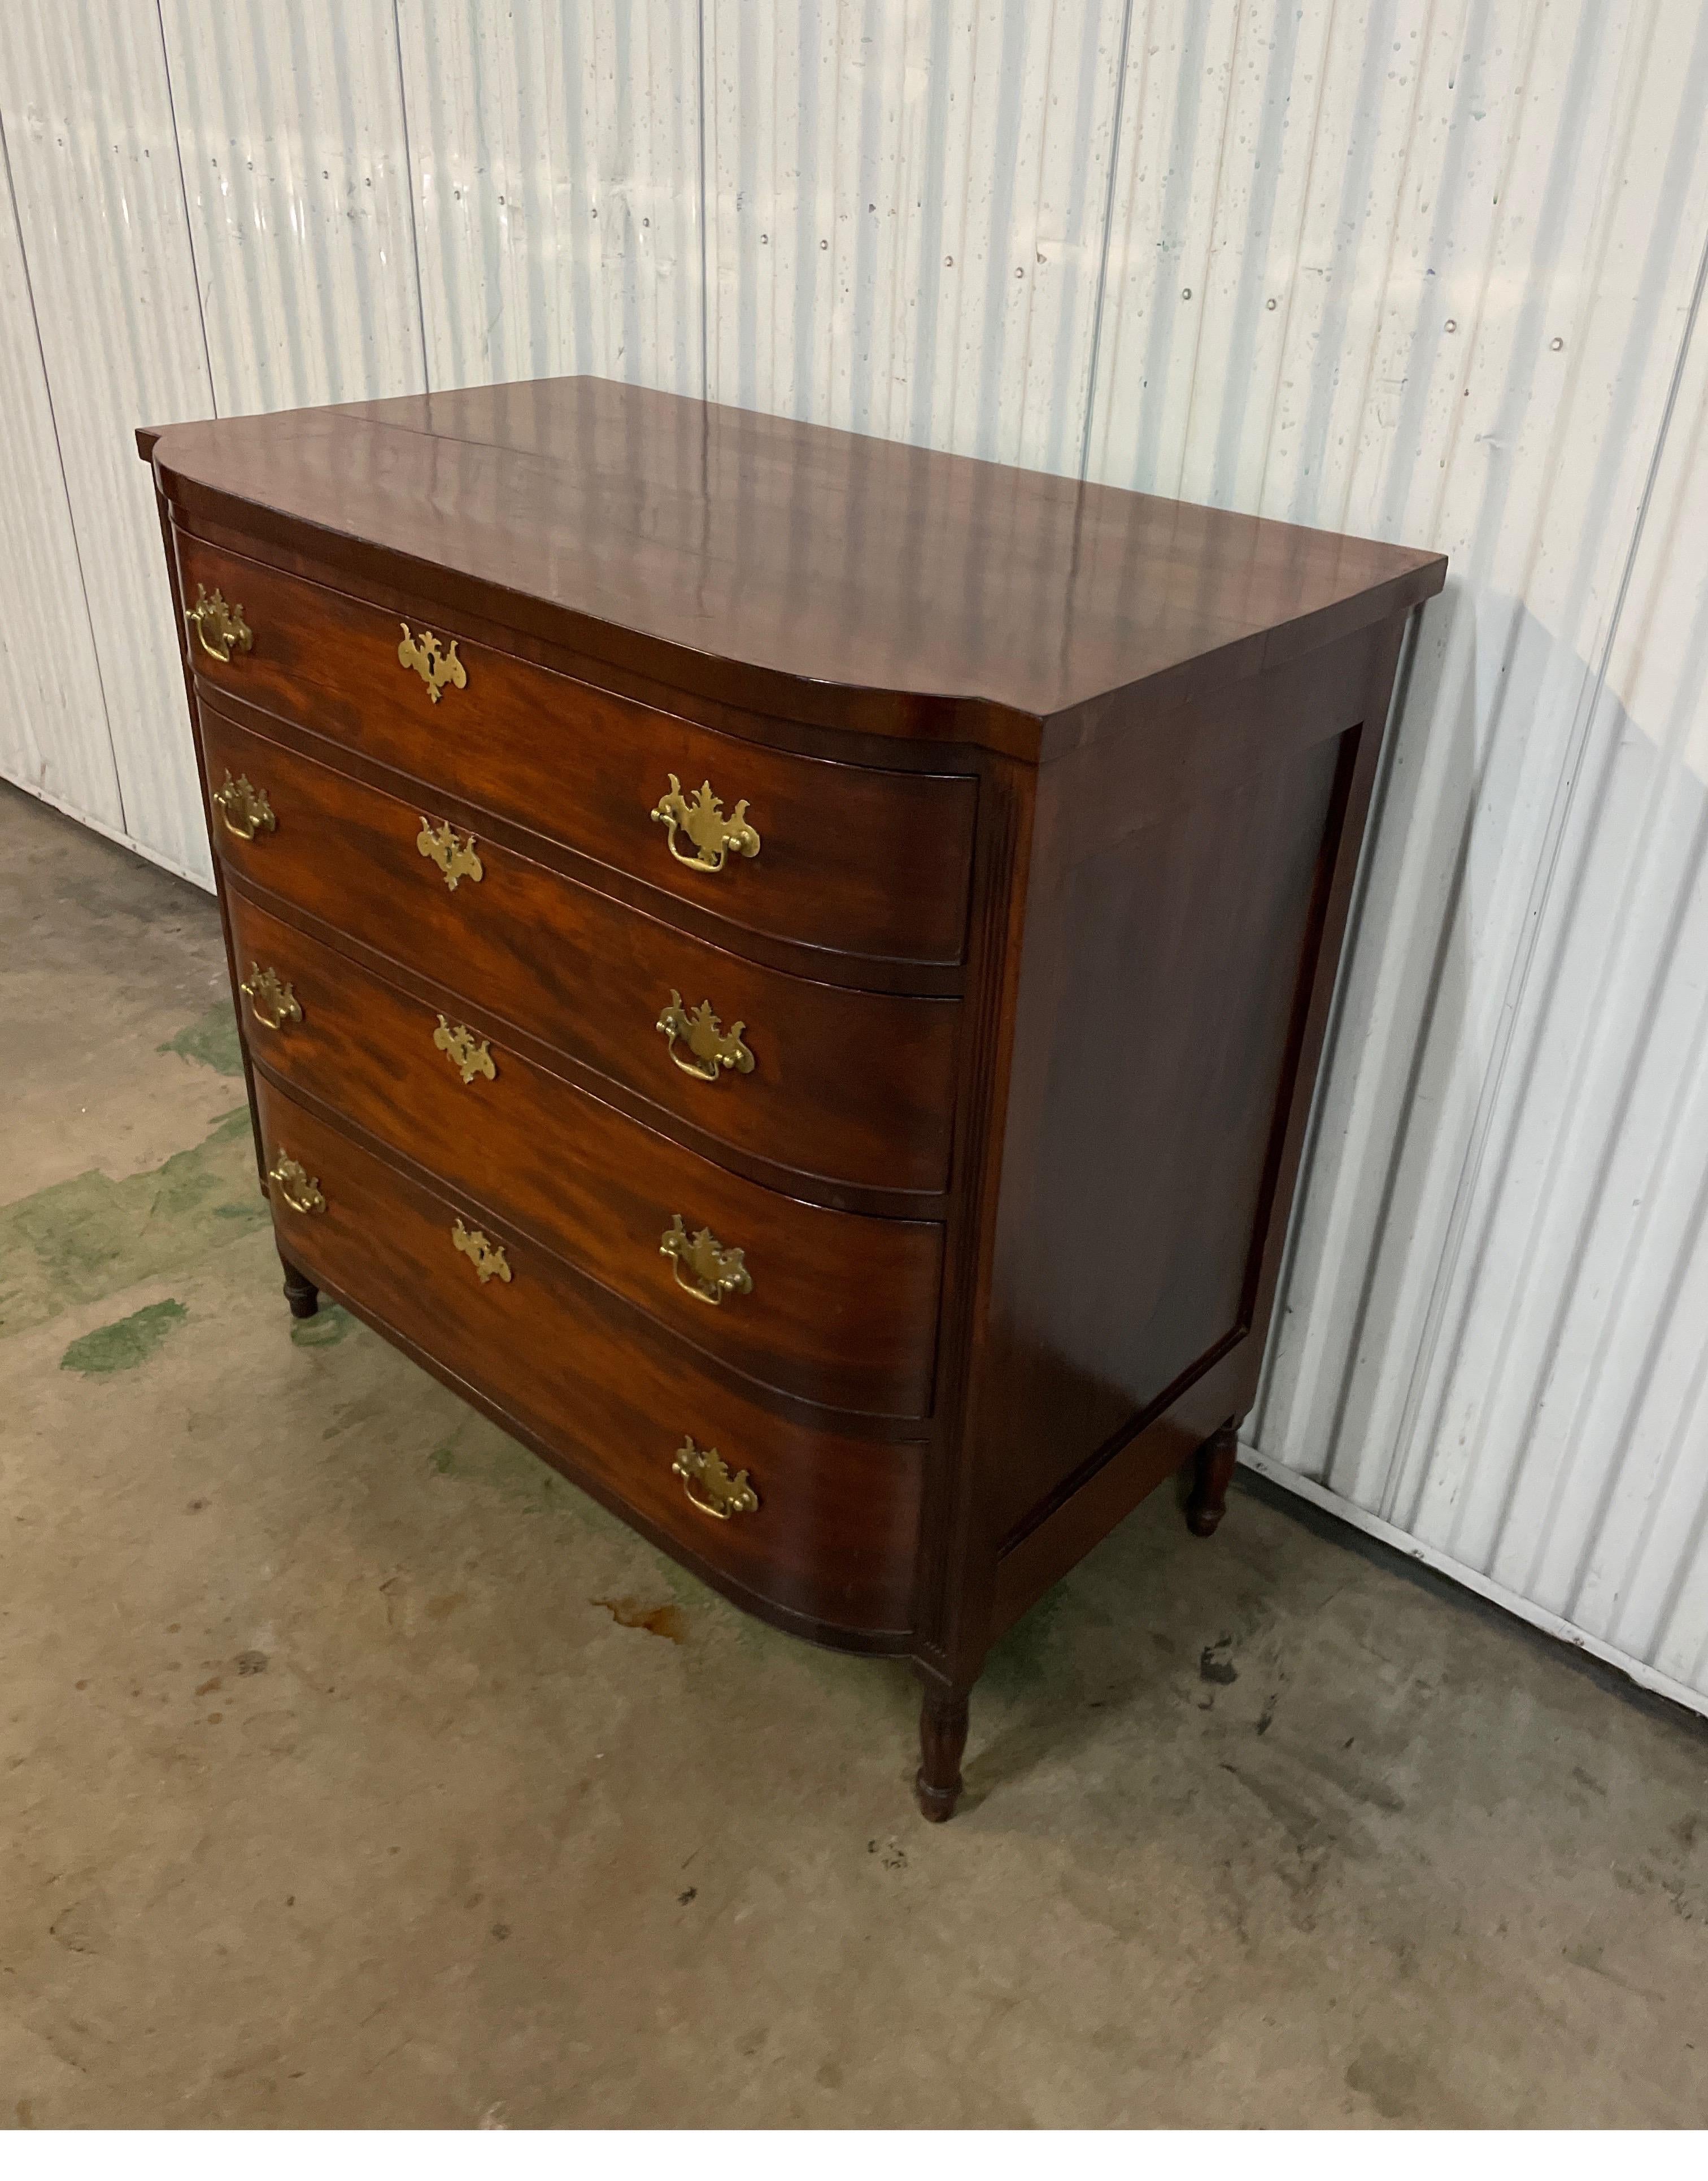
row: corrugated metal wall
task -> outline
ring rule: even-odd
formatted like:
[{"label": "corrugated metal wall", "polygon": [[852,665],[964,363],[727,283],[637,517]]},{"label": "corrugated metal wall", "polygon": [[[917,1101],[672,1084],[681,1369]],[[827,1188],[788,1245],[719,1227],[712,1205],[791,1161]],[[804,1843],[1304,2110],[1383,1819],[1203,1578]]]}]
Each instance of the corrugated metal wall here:
[{"label": "corrugated metal wall", "polygon": [[14,489],[0,500],[0,770],[177,869],[207,879],[146,478],[128,444],[135,423],[587,369],[884,434],[1446,549],[1454,572],[1413,645],[1263,1393],[1248,1431],[1257,1465],[1708,1708],[1708,705],[1707,6],[1703,0],[14,0],[0,15],[0,105],[9,202],[0,208],[0,366]]}]

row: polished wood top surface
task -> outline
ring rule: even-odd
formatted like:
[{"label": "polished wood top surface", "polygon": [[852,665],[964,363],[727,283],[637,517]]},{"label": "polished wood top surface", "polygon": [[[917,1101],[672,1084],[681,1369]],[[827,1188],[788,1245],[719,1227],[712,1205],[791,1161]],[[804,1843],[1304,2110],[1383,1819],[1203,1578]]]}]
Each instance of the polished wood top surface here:
[{"label": "polished wood top surface", "polygon": [[168,428],[138,436],[183,521],[243,527],[358,579],[363,572],[585,654],[754,708],[892,735],[979,743],[1032,758],[1075,738],[1102,698],[1140,684],[1211,687],[1304,652],[1435,594],[1446,575],[1442,557],[880,440],[597,378],[575,377]]}]

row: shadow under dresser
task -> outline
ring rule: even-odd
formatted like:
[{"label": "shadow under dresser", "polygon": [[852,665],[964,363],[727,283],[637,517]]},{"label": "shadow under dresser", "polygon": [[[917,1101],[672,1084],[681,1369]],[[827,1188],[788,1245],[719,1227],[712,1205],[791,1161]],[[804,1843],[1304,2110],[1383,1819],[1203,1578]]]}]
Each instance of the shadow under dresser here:
[{"label": "shadow under dresser", "polygon": [[583,377],[148,431],[248,1078],[259,1168],[297,1316],[331,1295],[738,1604],[818,1643],[912,1658],[923,1681],[919,1804],[934,1819],[955,1809],[970,1692],[990,1643],[1149,1492],[1191,1462],[1190,1526],[1215,1527],[1254,1385],[1407,616],[1444,583],[1441,557],[970,461]]}]

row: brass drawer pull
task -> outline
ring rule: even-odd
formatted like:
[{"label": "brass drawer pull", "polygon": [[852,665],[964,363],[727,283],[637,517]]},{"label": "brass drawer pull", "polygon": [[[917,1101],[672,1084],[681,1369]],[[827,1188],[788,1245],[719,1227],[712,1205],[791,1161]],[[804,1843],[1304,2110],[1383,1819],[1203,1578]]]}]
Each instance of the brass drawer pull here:
[{"label": "brass drawer pull", "polygon": [[304,1013],[289,982],[281,980],[275,969],[252,963],[249,977],[241,982],[240,989],[250,1002],[251,1013],[256,1019],[267,1028],[278,1030],[286,1022],[301,1023]]},{"label": "brass drawer pull", "polygon": [[311,1179],[300,1163],[287,1156],[281,1147],[276,1154],[275,1162],[268,1170],[267,1180],[287,1206],[295,1212],[305,1214],[325,1212],[326,1201],[315,1179]]},{"label": "brass drawer pull", "polygon": [[455,892],[461,878],[466,877],[475,884],[483,878],[483,864],[477,852],[475,836],[460,837],[448,822],[436,827],[423,815],[416,843],[420,854],[436,864],[449,889]]},{"label": "brass drawer pull", "polygon": [[725,1521],[738,1515],[757,1512],[761,1503],[745,1468],[732,1475],[715,1447],[701,1452],[691,1437],[686,1437],[672,1463],[673,1472],[683,1479],[687,1498],[699,1510],[714,1519]]},{"label": "brass drawer pull", "polygon": [[[702,1081],[717,1082],[721,1070],[732,1068],[743,1074],[752,1072],[755,1059],[741,1039],[745,1024],[737,1020],[726,1034],[707,1000],[691,1012],[684,1009],[680,992],[674,989],[654,1027],[667,1037],[673,1062],[680,1068]],[[676,1049],[679,1038],[688,1047],[686,1055]]]},{"label": "brass drawer pull", "polygon": [[403,635],[396,653],[402,667],[416,671],[425,685],[432,704],[439,704],[446,685],[462,690],[467,686],[466,670],[458,657],[456,640],[452,639],[448,651],[442,651],[439,640],[433,632],[424,629],[419,637],[413,636],[407,622],[399,622]]},{"label": "brass drawer pull", "polygon": [[497,1070],[487,1039],[479,1039],[466,1024],[451,1025],[441,1013],[432,1040],[435,1047],[443,1052],[460,1073],[464,1085],[471,1085],[477,1075],[483,1075],[489,1080],[495,1079]]},{"label": "brass drawer pull", "polygon": [[[740,800],[728,820],[724,817],[720,798],[713,794],[708,780],[690,796],[684,797],[677,775],[669,773],[669,787],[649,815],[667,826],[667,844],[674,859],[686,868],[706,874],[722,870],[730,849],[748,859],[758,855],[761,838],[747,820],[747,799]],[[679,828],[695,850],[694,854],[685,854],[676,843]]]},{"label": "brass drawer pull", "polygon": [[258,833],[269,834],[276,830],[277,820],[265,790],[256,788],[241,774],[234,781],[228,770],[222,786],[212,792],[212,800],[218,809],[227,831],[235,837],[247,841],[253,840]]},{"label": "brass drawer pull", "polygon": [[494,1277],[509,1284],[512,1276],[503,1246],[493,1243],[481,1230],[466,1229],[460,1216],[455,1221],[451,1233],[454,1247],[469,1257],[482,1287]]},{"label": "brass drawer pull", "polygon": [[672,1259],[675,1283],[686,1292],[710,1305],[718,1306],[728,1295],[751,1294],[753,1283],[745,1266],[742,1249],[725,1249],[707,1227],[689,1236],[680,1213],[676,1214],[662,1238],[659,1254]]},{"label": "brass drawer pull", "polygon": [[198,583],[196,604],[185,610],[185,620],[195,631],[198,643],[206,654],[223,665],[230,663],[234,648],[245,654],[252,650],[253,633],[244,618],[240,605],[227,604],[218,587],[210,596]]}]

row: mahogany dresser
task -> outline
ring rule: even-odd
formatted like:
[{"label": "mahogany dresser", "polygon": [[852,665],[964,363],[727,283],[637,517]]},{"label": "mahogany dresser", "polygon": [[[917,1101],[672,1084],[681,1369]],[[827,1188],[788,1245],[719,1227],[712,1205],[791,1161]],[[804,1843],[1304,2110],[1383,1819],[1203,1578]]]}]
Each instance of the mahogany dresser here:
[{"label": "mahogany dresser", "polygon": [[990,1643],[1149,1491],[1195,1459],[1188,1521],[1215,1526],[1253,1386],[1406,617],[1443,584],[1444,560],[581,378],[148,430],[243,1040],[256,1144],[293,1311],[330,1295],[742,1607],[824,1644],[912,1658],[924,1683],[918,1800],[928,1818],[954,1810],[970,1690]]}]

